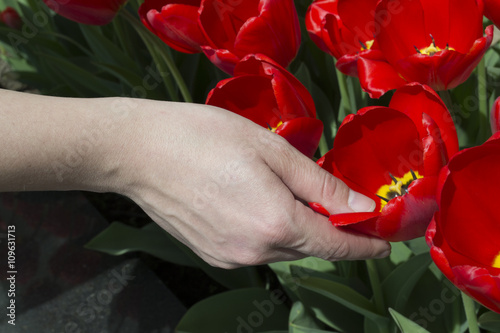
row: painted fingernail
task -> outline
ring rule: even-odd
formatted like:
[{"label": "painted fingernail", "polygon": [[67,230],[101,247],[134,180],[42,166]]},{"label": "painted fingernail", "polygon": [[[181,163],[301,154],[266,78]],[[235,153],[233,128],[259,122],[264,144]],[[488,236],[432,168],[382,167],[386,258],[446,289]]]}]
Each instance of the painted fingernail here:
[{"label": "painted fingernail", "polygon": [[366,196],[352,190],[350,190],[349,193],[348,204],[351,209],[356,212],[371,212],[375,210],[376,205],[374,201]]}]

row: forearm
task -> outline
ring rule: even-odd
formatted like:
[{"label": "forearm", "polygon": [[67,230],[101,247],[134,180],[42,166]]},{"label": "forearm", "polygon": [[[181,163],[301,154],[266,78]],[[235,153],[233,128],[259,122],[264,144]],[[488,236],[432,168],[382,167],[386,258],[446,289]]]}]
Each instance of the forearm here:
[{"label": "forearm", "polygon": [[113,106],[118,99],[91,99],[59,98],[20,93],[0,89],[0,153],[0,191],[74,190],[83,190],[106,191],[110,185],[108,182],[117,170],[117,159],[110,155],[110,141],[119,131],[124,122],[123,116]]}]

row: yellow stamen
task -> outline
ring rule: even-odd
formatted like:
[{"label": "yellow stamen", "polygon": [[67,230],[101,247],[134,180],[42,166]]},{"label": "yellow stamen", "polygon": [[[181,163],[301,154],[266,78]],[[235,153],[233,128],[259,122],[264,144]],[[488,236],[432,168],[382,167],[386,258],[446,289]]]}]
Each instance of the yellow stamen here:
[{"label": "yellow stamen", "polygon": [[495,258],[492,265],[495,268],[500,268],[500,252]]},{"label": "yellow stamen", "polygon": [[401,188],[403,184],[399,179],[398,182],[394,185],[389,186],[389,191],[398,193],[398,195],[402,195],[401,190]]},{"label": "yellow stamen", "polygon": [[416,171],[408,171],[404,176],[400,178],[394,177],[391,174],[392,181],[390,184],[386,184],[382,185],[376,193],[377,196],[381,198],[380,212],[384,208],[388,201],[398,196],[401,196],[407,193],[406,191],[411,182],[415,180],[423,177]]},{"label": "yellow stamen", "polygon": [[364,43],[360,42],[362,46],[361,49],[362,51],[371,49],[372,45],[373,47],[374,41],[375,40],[369,40],[371,41],[367,41]]},{"label": "yellow stamen", "polygon": [[277,128],[281,126],[283,123],[281,120],[275,127],[270,127],[269,129],[274,133],[276,132]]}]

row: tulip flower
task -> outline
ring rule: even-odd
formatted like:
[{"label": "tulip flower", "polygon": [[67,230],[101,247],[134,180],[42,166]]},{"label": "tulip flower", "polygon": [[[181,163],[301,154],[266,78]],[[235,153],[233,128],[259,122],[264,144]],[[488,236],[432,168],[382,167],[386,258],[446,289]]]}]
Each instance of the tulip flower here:
[{"label": "tulip flower", "polygon": [[317,149],[323,129],[323,123],[316,118],[316,113],[313,100],[309,92],[295,77],[269,58],[262,55],[250,55],[241,60],[236,66],[234,72],[234,77],[220,81],[217,85],[208,95],[206,104],[217,106],[231,111],[253,121],[258,124],[285,138],[292,145],[307,156],[312,157]]},{"label": "tulip flower", "polygon": [[300,26],[293,0],[234,0],[230,1],[214,0],[178,0],[174,1],[160,0],[146,0],[140,8],[139,13],[144,24],[170,46],[177,50],[189,53],[204,52],[211,62],[226,72],[232,75],[235,66],[241,59],[250,54],[265,54],[283,67],[288,66],[295,56],[300,45]]},{"label": "tulip flower", "polygon": [[[458,141],[456,131],[450,114],[437,94],[428,87],[416,83],[399,88],[395,93],[389,107],[367,107],[359,110],[357,114],[347,116],[341,125],[335,138],[333,148],[317,162],[321,167],[346,183],[350,188],[371,198],[376,202],[376,209],[372,212],[328,214],[331,222],[336,226],[353,230],[392,241],[401,241],[423,236],[437,208],[435,193],[439,171],[458,149]],[[319,203],[312,203],[311,207],[319,213],[327,213]]]},{"label": "tulip flower", "polygon": [[127,0],[74,0],[70,1],[66,0],[43,0],[47,6],[58,14],[78,23],[93,25],[104,25],[112,21],[114,17],[121,7]]},{"label": "tulip flower", "polygon": [[[319,48],[335,57],[337,61],[336,67],[344,74],[358,77],[357,61],[359,56],[368,56],[374,52],[381,56],[375,41],[374,35],[377,31],[377,27],[380,18],[374,16],[376,5],[381,0],[315,0],[308,8],[305,23],[310,37]],[[397,81],[397,85],[402,85],[406,82],[397,75],[392,79]]]},{"label": "tulip flower", "polygon": [[492,132],[493,133],[500,131],[500,97],[498,97],[495,102],[491,112],[490,115],[491,118],[490,121]]},{"label": "tulip flower", "polygon": [[[420,0],[398,0],[399,8],[393,15],[389,15],[385,21],[379,27],[379,32],[375,38],[375,42],[383,55],[383,58],[372,56],[359,58],[358,63],[359,77],[362,87],[375,97],[380,96],[388,90],[386,76],[398,75],[408,82],[417,82],[428,85],[435,90],[444,90],[453,88],[464,82],[469,76],[491,44],[493,35],[493,26],[486,27],[486,37],[483,36],[482,20],[483,16],[482,1],[472,0],[462,0],[452,3],[447,0],[439,0],[431,2]],[[381,0],[378,4],[375,11],[375,17],[382,17],[384,13],[388,13],[394,6],[395,1],[387,0]]]},{"label": "tulip flower", "polygon": [[179,0],[175,1],[157,0],[147,0],[139,7],[139,15],[144,25],[161,39],[169,46],[178,51],[186,53],[196,53],[201,52],[201,45],[207,44],[205,37],[198,23],[198,13],[201,0]]},{"label": "tulip flower", "polygon": [[1,12],[0,13],[0,22],[13,29],[20,30],[22,27],[23,23],[19,15],[16,10],[11,7],[7,7]]},{"label": "tulip flower", "polygon": [[484,10],[485,16],[489,19],[498,27],[500,27],[500,0],[484,0]]},{"label": "tulip flower", "polygon": [[463,150],[456,154],[440,173],[437,198],[439,205],[439,209],[429,227],[426,234],[426,240],[431,249],[430,253],[437,266],[451,282],[468,295],[492,310],[500,313],[500,212],[498,208],[498,189],[500,187],[500,134],[497,132],[483,145]]},{"label": "tulip flower", "polygon": [[294,58],[300,45],[300,25],[293,0],[240,0],[232,1],[210,0],[203,0],[201,4],[199,21],[208,41],[207,45],[202,46],[203,51],[210,61],[227,73],[232,74],[234,67],[238,61],[247,55],[260,53],[269,57],[283,67],[287,67]]}]

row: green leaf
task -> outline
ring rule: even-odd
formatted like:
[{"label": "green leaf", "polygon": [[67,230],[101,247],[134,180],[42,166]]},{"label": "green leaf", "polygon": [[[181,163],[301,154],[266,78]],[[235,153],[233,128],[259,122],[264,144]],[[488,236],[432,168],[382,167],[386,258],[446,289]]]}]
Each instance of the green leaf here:
[{"label": "green leaf", "polygon": [[481,328],[489,331],[495,333],[500,333],[500,314],[490,311],[481,315],[478,319],[478,323],[480,327]]},{"label": "green leaf", "polygon": [[136,251],[141,251],[149,254],[166,261],[181,265],[196,267],[196,264],[192,261],[190,257],[177,247],[174,243],[169,241],[162,232],[158,232],[147,228],[139,229],[129,226],[119,222],[112,222],[110,226],[103,231],[86,244],[85,248],[94,250],[117,256]]},{"label": "green leaf", "polygon": [[318,324],[310,311],[306,308],[302,302],[294,303],[290,312],[289,327],[289,333],[322,333],[327,331],[322,330],[322,326]]},{"label": "green leaf", "polygon": [[409,319],[405,317],[393,309],[389,307],[389,311],[392,317],[401,331],[403,333],[431,333],[415,323]]},{"label": "green leaf", "polygon": [[79,24],[80,28],[86,40],[96,57],[96,60],[103,63],[114,64],[118,67],[126,68],[129,71],[137,73],[138,71],[136,63],[129,58],[129,56],[110,40],[104,36],[101,28],[97,26]]},{"label": "green leaf", "polygon": [[411,251],[416,255],[429,252],[429,248],[425,240],[425,237],[420,237],[404,242]]},{"label": "green leaf", "polygon": [[386,305],[397,310],[401,311],[402,307],[406,304],[413,289],[422,276],[427,270],[432,261],[429,253],[423,253],[409,259],[408,261],[396,267],[391,273],[382,283],[382,291],[387,304]]},{"label": "green leaf", "polygon": [[412,254],[412,250],[405,245],[404,242],[393,242],[395,243],[391,243],[391,253],[389,258],[393,264],[397,265],[401,263],[405,262],[409,259]]},{"label": "green leaf", "polygon": [[176,333],[210,333],[233,332],[259,332],[284,330],[288,327],[289,309],[284,305],[285,299],[285,294],[279,289],[271,291],[261,288],[248,288],[246,289],[239,289],[226,292],[213,296],[201,301],[190,308],[176,327]]},{"label": "green leaf", "polygon": [[120,90],[117,86],[117,84],[98,77],[93,73],[63,58],[45,53],[39,53],[39,57],[43,57],[48,63],[52,69],[58,72],[60,76],[64,78],[66,81],[77,89],[80,87],[93,92],[98,96],[114,96],[119,95]]},{"label": "green leaf", "polygon": [[378,313],[374,304],[369,300],[351,288],[342,284],[324,279],[312,277],[308,277],[297,280],[298,285],[341,304],[349,309],[358,313],[366,317],[379,324],[383,325],[387,324],[387,318]]},{"label": "green leaf", "polygon": [[244,267],[232,270],[227,270],[211,266],[198,257],[195,253],[183,244],[178,241],[155,223],[151,223],[140,229],[130,227],[118,222],[114,222],[106,229],[89,242],[85,247],[114,255],[121,255],[128,252],[137,251],[141,251],[152,255],[169,262],[177,264],[200,268],[208,275],[216,281],[228,288],[259,287],[263,285],[257,267]]}]

